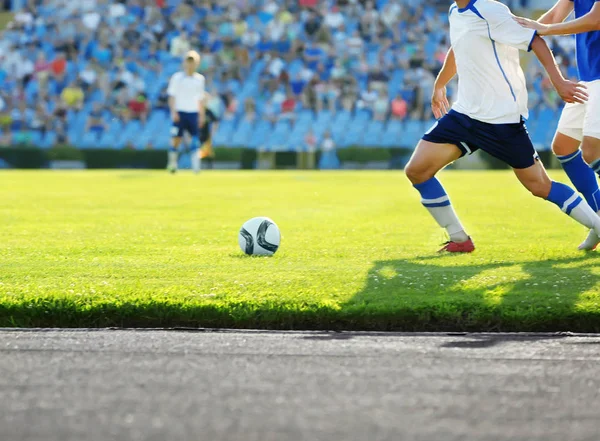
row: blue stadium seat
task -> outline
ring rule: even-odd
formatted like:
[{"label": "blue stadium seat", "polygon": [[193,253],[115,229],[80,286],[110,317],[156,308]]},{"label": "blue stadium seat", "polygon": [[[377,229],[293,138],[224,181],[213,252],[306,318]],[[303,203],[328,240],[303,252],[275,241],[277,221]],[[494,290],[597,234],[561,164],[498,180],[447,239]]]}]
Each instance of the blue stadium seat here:
[{"label": "blue stadium seat", "polygon": [[83,135],[80,139],[77,145],[77,147],[84,149],[92,148],[96,148],[98,147],[99,139],[98,140],[97,132],[93,131],[91,131],[83,134]]}]

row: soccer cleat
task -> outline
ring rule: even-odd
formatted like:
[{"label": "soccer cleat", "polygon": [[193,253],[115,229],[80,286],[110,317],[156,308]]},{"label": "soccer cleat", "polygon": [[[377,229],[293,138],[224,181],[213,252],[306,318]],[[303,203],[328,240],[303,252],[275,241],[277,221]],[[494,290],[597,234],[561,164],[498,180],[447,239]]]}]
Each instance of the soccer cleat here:
[{"label": "soccer cleat", "polygon": [[470,253],[474,251],[475,247],[473,242],[470,236],[467,241],[463,242],[456,242],[450,241],[446,242],[443,248],[438,251],[438,253],[448,252],[451,253]]},{"label": "soccer cleat", "polygon": [[578,249],[580,250],[587,251],[591,251],[595,250],[600,243],[600,238],[596,232],[594,231],[596,230],[591,230],[583,243],[579,245]]}]

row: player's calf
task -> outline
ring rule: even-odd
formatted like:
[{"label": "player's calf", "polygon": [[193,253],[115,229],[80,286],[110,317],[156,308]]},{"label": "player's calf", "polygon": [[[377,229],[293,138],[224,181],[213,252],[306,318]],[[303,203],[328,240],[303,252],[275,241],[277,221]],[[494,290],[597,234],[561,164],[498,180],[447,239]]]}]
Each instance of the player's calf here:
[{"label": "player's calf", "polygon": [[515,169],[515,174],[521,182],[530,192],[536,196],[547,200],[555,204],[565,213],[581,224],[592,230],[600,237],[600,218],[587,202],[582,198],[572,189],[567,185],[550,180],[541,162],[537,161],[534,165],[525,169]]},{"label": "player's calf", "polygon": [[[450,238],[449,244],[465,243],[470,240],[456,214],[445,190],[435,176],[438,171],[461,156],[461,152],[456,146],[449,144],[438,144],[425,141],[421,141],[405,169],[405,173],[421,196],[421,202],[440,226],[446,230]],[[463,251],[461,247],[447,246],[443,251],[458,252],[469,252],[473,250]]]},{"label": "player's calf", "polygon": [[600,175],[600,139],[588,136],[585,136],[583,140],[582,145],[583,158],[598,175]]}]

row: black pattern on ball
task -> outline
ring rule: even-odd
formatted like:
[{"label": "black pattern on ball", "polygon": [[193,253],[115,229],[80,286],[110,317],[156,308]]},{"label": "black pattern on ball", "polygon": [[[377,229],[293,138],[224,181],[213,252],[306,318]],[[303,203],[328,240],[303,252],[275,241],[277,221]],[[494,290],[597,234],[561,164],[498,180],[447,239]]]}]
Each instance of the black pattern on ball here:
[{"label": "black pattern on ball", "polygon": [[259,246],[268,251],[274,253],[278,250],[278,245],[270,244],[272,243],[267,242],[266,238],[266,234],[269,226],[273,225],[273,223],[265,219],[260,225],[257,232],[257,242]]},{"label": "black pattern on ball", "polygon": [[245,228],[241,228],[240,233],[245,240],[246,241],[245,252],[246,254],[251,255],[253,254],[253,239],[251,235]]}]

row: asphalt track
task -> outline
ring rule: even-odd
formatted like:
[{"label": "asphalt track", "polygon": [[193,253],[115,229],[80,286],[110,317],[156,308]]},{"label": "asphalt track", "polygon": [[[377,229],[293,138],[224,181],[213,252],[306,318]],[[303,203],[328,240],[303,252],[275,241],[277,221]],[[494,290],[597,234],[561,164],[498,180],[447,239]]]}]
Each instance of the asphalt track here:
[{"label": "asphalt track", "polygon": [[434,335],[327,333],[124,331],[114,330],[0,330],[0,441],[92,441],[119,440],[193,441],[382,440],[406,441],[503,440],[520,441],[600,441],[600,336]]}]

